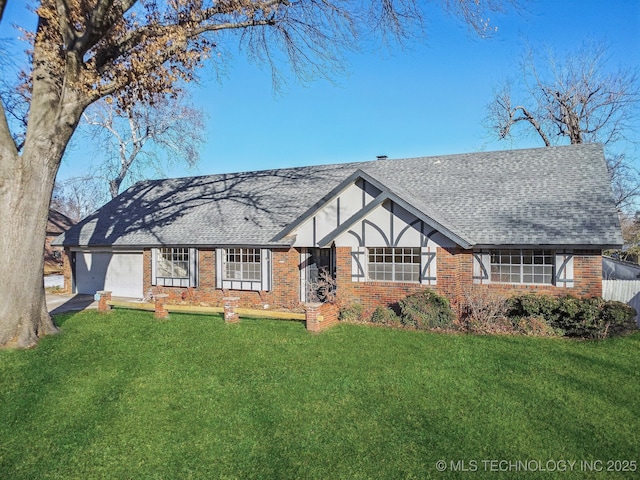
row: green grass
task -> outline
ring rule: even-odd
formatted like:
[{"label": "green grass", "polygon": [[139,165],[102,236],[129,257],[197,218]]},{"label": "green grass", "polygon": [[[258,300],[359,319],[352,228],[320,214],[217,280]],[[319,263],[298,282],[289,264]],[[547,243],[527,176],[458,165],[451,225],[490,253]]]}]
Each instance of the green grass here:
[{"label": "green grass", "polygon": [[[575,460],[574,472],[527,472],[524,478],[630,478],[630,474],[586,473],[579,461],[610,460],[640,461],[640,334],[598,342],[518,337],[482,337],[436,334],[343,324],[319,335],[308,334],[302,323],[244,319],[237,325],[226,325],[220,317],[173,315],[169,321],[155,321],[151,313],[117,310],[107,315],[85,312],[56,317],[64,333],[43,339],[37,348],[26,351],[0,351],[0,479],[191,478],[482,478],[487,477],[514,478],[514,472],[486,472],[483,460],[532,461]],[[475,461],[478,472],[451,472],[451,462],[465,461],[468,469]],[[437,460],[445,460],[449,468],[442,474],[435,469]]]}]

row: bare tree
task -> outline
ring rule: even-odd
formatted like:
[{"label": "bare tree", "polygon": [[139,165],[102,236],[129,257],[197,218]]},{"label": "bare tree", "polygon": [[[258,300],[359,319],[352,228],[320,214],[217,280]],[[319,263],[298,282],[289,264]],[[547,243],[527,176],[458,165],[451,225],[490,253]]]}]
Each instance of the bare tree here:
[{"label": "bare tree", "polygon": [[568,55],[563,62],[559,62],[551,51],[538,58],[531,50],[523,63],[524,90],[513,95],[511,81],[501,86],[489,108],[491,126],[501,139],[510,138],[514,126],[528,124],[547,146],[567,141],[572,144],[598,142],[607,145],[622,140],[627,140],[626,135],[636,124],[635,110],[638,100],[637,75],[633,70],[621,67],[614,71],[607,69],[607,48],[601,44],[587,43],[575,54]]},{"label": "bare tree", "polygon": [[162,176],[164,166],[183,163],[189,167],[195,166],[199,160],[199,149],[204,142],[204,113],[190,104],[184,91],[174,96],[162,95],[152,99],[151,103],[142,103],[128,104],[121,108],[109,98],[97,102],[89,107],[83,115],[80,127],[89,134],[89,139],[94,147],[94,157],[98,162],[90,167],[94,177],[98,177],[106,184],[111,198],[115,198],[120,192],[123,182],[131,184],[144,178],[146,172],[152,169]]},{"label": "bare tree", "polygon": [[634,215],[623,214],[621,217],[621,226],[625,245],[622,250],[618,250],[606,252],[608,254],[616,258],[623,260],[637,263],[640,258],[640,219],[638,214]]},{"label": "bare tree", "polygon": [[107,200],[106,196],[100,195],[100,182],[95,177],[89,176],[83,177],[75,177],[62,182],[56,181],[53,192],[51,202],[51,207],[75,221],[79,221],[97,209]]},{"label": "bare tree", "polygon": [[515,128],[519,127],[519,135],[525,136],[532,134],[548,146],[564,143],[575,144],[597,142],[606,146],[608,164],[617,205],[621,209],[629,208],[640,193],[640,175],[626,154],[616,152],[629,138],[637,125],[636,110],[639,98],[637,74],[632,69],[621,67],[615,70],[608,69],[607,49],[603,44],[586,43],[576,52],[559,62],[551,50],[538,56],[531,50],[522,63],[522,80],[517,89],[513,88],[514,83],[511,79],[500,86],[488,108],[487,125],[501,139],[513,138]]},{"label": "bare tree", "polygon": [[[274,67],[279,57],[296,73],[302,76],[325,76],[342,62],[341,53],[358,45],[372,31],[394,38],[406,38],[420,28],[423,3],[416,0],[374,0],[359,2],[320,0],[291,1],[287,0],[40,0],[36,9],[37,23],[34,32],[25,32],[32,42],[20,87],[28,103],[25,128],[10,118],[4,97],[0,106],[0,224],[8,227],[0,237],[0,289],[4,298],[0,305],[0,346],[26,347],[35,344],[40,336],[58,331],[47,312],[42,276],[44,245],[48,211],[56,176],[63,154],[86,108],[102,98],[112,96],[121,108],[173,91],[177,83],[193,81],[197,69],[207,60],[215,63],[230,42],[238,41],[247,54]],[[448,0],[443,3],[478,31],[486,31],[486,14],[514,0]],[[3,17],[8,0],[0,0],[0,23]]]}]

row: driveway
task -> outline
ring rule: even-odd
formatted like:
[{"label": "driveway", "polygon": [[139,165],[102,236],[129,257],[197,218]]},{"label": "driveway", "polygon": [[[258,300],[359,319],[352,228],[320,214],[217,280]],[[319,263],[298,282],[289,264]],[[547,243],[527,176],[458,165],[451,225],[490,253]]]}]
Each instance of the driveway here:
[{"label": "driveway", "polygon": [[86,294],[62,294],[46,293],[46,300],[47,306],[50,314],[57,314],[72,311],[78,311],[86,309],[97,309],[98,302],[94,300],[94,296]]},{"label": "driveway", "polygon": [[51,275],[44,275],[44,284],[45,288],[52,288],[56,287],[63,288],[64,286],[64,275],[58,274]]}]

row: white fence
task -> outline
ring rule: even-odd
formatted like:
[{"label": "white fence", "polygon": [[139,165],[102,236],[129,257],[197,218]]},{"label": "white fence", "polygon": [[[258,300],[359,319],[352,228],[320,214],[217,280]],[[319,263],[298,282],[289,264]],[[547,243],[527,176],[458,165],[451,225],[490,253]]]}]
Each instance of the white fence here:
[{"label": "white fence", "polygon": [[[603,280],[602,283],[603,290],[602,295],[605,300],[617,300],[628,304],[634,308],[640,314],[640,285],[640,280]],[[635,319],[640,327],[640,316],[639,314]]]}]

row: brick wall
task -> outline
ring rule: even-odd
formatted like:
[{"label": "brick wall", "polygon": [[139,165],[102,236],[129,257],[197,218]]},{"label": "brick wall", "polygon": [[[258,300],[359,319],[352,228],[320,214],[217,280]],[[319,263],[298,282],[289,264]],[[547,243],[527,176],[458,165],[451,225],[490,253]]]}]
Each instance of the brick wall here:
[{"label": "brick wall", "polygon": [[152,293],[164,293],[169,295],[168,303],[186,302],[192,304],[198,304],[216,306],[223,306],[222,298],[230,296],[239,297],[239,306],[249,308],[263,308],[267,305],[272,308],[300,309],[300,282],[299,273],[300,251],[296,249],[272,249],[272,290],[267,292],[224,290],[216,288],[216,260],[215,249],[199,249],[199,279],[197,288],[188,288],[151,286],[151,249],[145,249],[143,262],[144,266],[144,289],[145,295]]},{"label": "brick wall", "polygon": [[339,305],[347,305],[353,303],[359,303],[363,305],[366,315],[370,314],[378,306],[383,306],[392,305],[409,295],[429,287],[414,283],[384,282],[351,282],[352,267],[351,264],[352,260],[350,247],[336,247],[336,292]]},{"label": "brick wall", "polygon": [[323,303],[305,303],[306,324],[306,328],[311,331],[316,333],[324,330],[338,323],[338,308],[335,304]]},{"label": "brick wall", "polygon": [[573,256],[574,274],[574,286],[569,288],[563,286],[547,285],[519,285],[489,284],[487,287],[507,294],[538,293],[558,296],[571,295],[582,297],[602,296],[602,260],[601,251],[575,251]]},{"label": "brick wall", "polygon": [[602,296],[602,252],[586,251],[576,251],[574,254],[574,271],[575,285],[573,289],[575,291],[575,295],[591,297],[594,296]]},{"label": "brick wall", "polygon": [[[338,247],[336,251],[336,277],[338,301],[342,304],[359,303],[364,306],[365,314],[369,314],[379,305],[385,306],[395,304],[404,297],[430,287],[448,298],[456,310],[465,288],[473,284],[473,258],[472,251],[456,248],[437,248],[437,286],[429,287],[413,283],[379,282],[351,282],[351,259],[350,248]],[[549,294],[559,296],[570,294],[578,296],[601,296],[602,290],[601,251],[575,251],[574,256],[574,274],[575,284],[573,288],[566,288],[562,286],[555,286],[491,284],[486,287],[501,292],[507,295],[530,292]]]},{"label": "brick wall", "polygon": [[[268,292],[233,291],[216,289],[215,249],[199,249],[199,286],[195,288],[160,287],[151,285],[151,250],[145,248],[143,262],[144,292],[146,297],[151,293],[165,293],[169,295],[168,303],[186,303],[222,306],[222,298],[228,296],[238,296],[240,307],[263,308],[266,304],[273,308],[300,310],[300,280],[299,276],[300,250],[293,249],[273,249],[272,257],[273,290]],[[351,282],[351,251],[349,247],[336,247],[336,276],[338,304],[361,303],[369,314],[379,305],[393,305],[406,296],[430,287],[449,298],[455,308],[465,286],[472,285],[473,267],[473,252],[455,248],[437,248],[437,286],[429,287],[413,283],[379,282]],[[574,274],[575,284],[573,288],[550,286],[489,284],[487,288],[509,294],[535,292],[555,295],[602,296],[602,268],[601,251],[575,251],[574,256]],[[65,278],[65,291],[71,292],[71,253],[67,247],[63,255],[63,266]]]},{"label": "brick wall", "polygon": [[71,256],[72,254],[69,247],[65,247],[62,255],[63,265],[64,285],[63,289],[64,293],[72,293],[72,265]]}]

